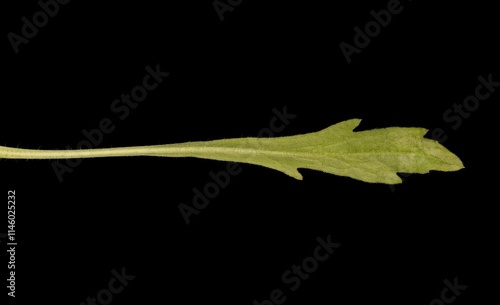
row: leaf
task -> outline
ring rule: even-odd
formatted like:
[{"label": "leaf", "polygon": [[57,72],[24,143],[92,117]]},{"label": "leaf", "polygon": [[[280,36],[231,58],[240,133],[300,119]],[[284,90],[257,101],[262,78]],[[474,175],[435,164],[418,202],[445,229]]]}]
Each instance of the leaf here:
[{"label": "leaf", "polygon": [[446,171],[456,171],[462,169],[463,165],[459,158],[435,141],[424,137],[428,130],[423,128],[412,128],[392,127],[355,132],[352,130],[360,124],[361,119],[352,119],[339,123],[317,132],[293,136],[273,138],[240,138],[172,144],[130,147],[74,150],[33,150],[4,147],[0,147],[0,158],[51,159],[58,158],[82,158],[124,156],[196,157],[200,158],[253,164],[275,169],[299,180],[303,178],[298,169],[303,168],[321,171],[332,174],[354,178],[365,182],[395,184],[403,182],[397,173],[427,173],[431,170]]}]

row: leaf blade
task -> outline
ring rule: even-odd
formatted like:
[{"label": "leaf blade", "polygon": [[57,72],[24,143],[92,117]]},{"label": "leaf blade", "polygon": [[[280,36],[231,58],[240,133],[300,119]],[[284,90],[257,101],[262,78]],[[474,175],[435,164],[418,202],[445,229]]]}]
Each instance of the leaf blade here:
[{"label": "leaf blade", "polygon": [[[356,132],[352,131],[360,124],[361,119],[352,119],[335,124],[317,132],[292,136],[273,138],[243,138],[196,142],[192,142],[177,144],[186,147],[195,147],[204,148],[198,152],[191,152],[187,156],[224,161],[231,161],[259,165],[280,171],[298,180],[303,180],[302,174],[297,169],[302,168],[311,169],[341,176],[344,176],[371,183],[397,184],[403,182],[397,173],[416,173],[425,174],[432,170],[447,171],[454,171],[464,168],[461,160],[438,142],[424,137],[428,130],[423,128],[407,127],[390,127]],[[163,154],[153,154],[158,157]]]}]

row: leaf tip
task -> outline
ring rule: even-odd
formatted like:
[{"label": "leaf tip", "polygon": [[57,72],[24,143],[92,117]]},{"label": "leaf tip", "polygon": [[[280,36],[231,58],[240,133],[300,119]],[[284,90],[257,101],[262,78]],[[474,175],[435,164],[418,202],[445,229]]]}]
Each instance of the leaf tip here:
[{"label": "leaf tip", "polygon": [[444,172],[457,171],[463,169],[465,167],[461,159],[437,141],[429,139],[425,139],[424,146],[428,154],[430,154],[441,162],[440,166],[439,166],[433,170],[446,171]]}]

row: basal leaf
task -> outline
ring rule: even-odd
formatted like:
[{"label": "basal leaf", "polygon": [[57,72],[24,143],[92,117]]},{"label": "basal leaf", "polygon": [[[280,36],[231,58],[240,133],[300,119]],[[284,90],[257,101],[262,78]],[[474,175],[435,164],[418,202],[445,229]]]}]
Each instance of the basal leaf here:
[{"label": "basal leaf", "polygon": [[231,161],[259,165],[277,170],[302,181],[302,176],[298,169],[303,168],[321,171],[332,174],[354,178],[365,182],[395,184],[403,182],[397,173],[427,173],[432,170],[443,171],[457,171],[464,167],[460,159],[436,141],[424,137],[428,129],[421,128],[393,127],[354,132],[353,129],[360,125],[361,119],[352,119],[339,123],[317,132],[292,136],[273,138],[240,138],[172,144],[117,148],[110,148],[70,151],[66,150],[56,151],[30,150],[4,147],[0,147],[0,158],[48,159],[55,158],[81,158],[123,156],[193,157],[225,161]]}]

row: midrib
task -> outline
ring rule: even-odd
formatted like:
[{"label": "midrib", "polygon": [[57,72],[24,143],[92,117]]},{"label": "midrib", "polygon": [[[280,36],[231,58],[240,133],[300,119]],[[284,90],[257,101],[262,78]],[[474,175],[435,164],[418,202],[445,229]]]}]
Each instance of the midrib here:
[{"label": "midrib", "polygon": [[137,146],[127,147],[86,149],[78,150],[40,150],[13,148],[0,146],[0,158],[21,159],[60,159],[83,158],[113,157],[130,156],[153,156],[176,157],[199,157],[212,159],[212,155],[222,154],[220,156],[227,156],[228,154],[241,155],[255,154],[255,153],[285,157],[296,156],[294,157],[324,156],[335,157],[351,155],[416,155],[424,157],[429,157],[423,154],[412,152],[389,152],[385,151],[375,152],[335,153],[307,152],[292,152],[271,150],[267,149],[251,148],[225,147],[218,147],[180,146],[176,145],[171,147],[167,145],[160,147],[158,145],[148,146]]}]

